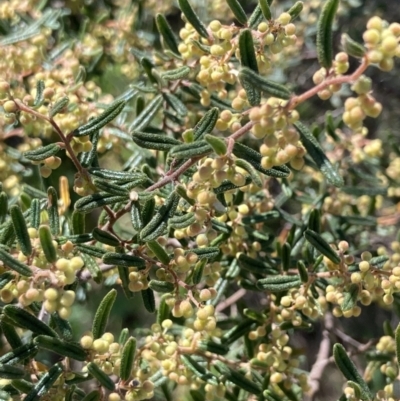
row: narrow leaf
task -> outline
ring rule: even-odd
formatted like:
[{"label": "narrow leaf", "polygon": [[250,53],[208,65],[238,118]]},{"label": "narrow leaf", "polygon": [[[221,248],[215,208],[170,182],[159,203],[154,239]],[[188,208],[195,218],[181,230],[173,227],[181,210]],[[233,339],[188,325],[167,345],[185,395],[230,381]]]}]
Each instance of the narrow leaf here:
[{"label": "narrow leaf", "polygon": [[29,160],[34,161],[42,161],[48,158],[49,157],[56,155],[59,151],[61,149],[59,145],[53,144],[51,144],[46,146],[37,148],[37,149],[30,151],[24,152],[24,157]]},{"label": "narrow leaf", "polygon": [[32,252],[32,247],[25,218],[24,217],[21,209],[18,205],[14,205],[10,207],[10,212],[11,218],[14,228],[18,243],[22,252],[25,256],[29,256]]},{"label": "narrow leaf", "polygon": [[136,350],[136,340],[134,337],[130,337],[124,346],[121,355],[120,372],[119,377],[120,375],[121,380],[126,381],[130,378],[133,366]]},{"label": "narrow leaf", "polygon": [[240,24],[245,25],[247,24],[247,17],[245,12],[240,4],[238,0],[227,0],[228,5],[235,17],[239,22]]},{"label": "narrow leaf", "polygon": [[33,274],[30,268],[30,267],[16,259],[7,252],[4,250],[0,248],[0,260],[3,262],[4,266],[22,275],[23,276],[29,277]]},{"label": "narrow leaf", "polygon": [[156,22],[157,28],[159,32],[163,39],[163,44],[172,51],[175,55],[180,56],[180,53],[178,49],[178,42],[171,28],[164,15],[160,14],[156,14]]},{"label": "narrow leaf", "polygon": [[162,95],[157,95],[145,108],[139,116],[135,118],[135,119],[132,123],[129,128],[129,132],[137,131],[141,131],[147,127],[151,122],[154,118],[158,111],[162,105],[163,99]]},{"label": "narrow leaf", "polygon": [[317,52],[318,60],[321,66],[328,69],[332,66],[333,52],[332,34],[333,24],[334,18],[338,8],[339,0],[327,0],[324,4],[318,21],[317,30]]},{"label": "narrow leaf", "polygon": [[120,100],[115,102],[108,107],[104,112],[97,117],[92,119],[86,124],[85,124],[74,131],[74,136],[80,137],[81,136],[85,136],[97,131],[102,128],[115,118],[118,114],[119,115],[125,106],[126,102],[124,100]]},{"label": "narrow leaf", "polygon": [[265,19],[269,21],[270,20],[272,19],[272,16],[269,4],[270,3],[266,0],[259,0],[259,2],[258,2],[263,15]]},{"label": "narrow leaf", "polygon": [[188,0],[178,0],[179,7],[186,18],[187,20],[199,34],[201,36],[207,39],[208,39],[209,36],[207,30],[205,26],[200,20],[196,13],[195,13]]},{"label": "narrow leaf", "polygon": [[48,262],[52,263],[56,262],[57,258],[57,252],[55,247],[53,243],[53,240],[52,235],[50,229],[47,225],[43,225],[39,227],[39,238],[43,252]]},{"label": "narrow leaf", "polygon": [[321,254],[325,256],[335,264],[340,264],[341,260],[339,256],[335,250],[321,237],[321,235],[312,230],[307,229],[304,233],[304,236],[309,243],[318,250]]},{"label": "narrow leaf", "polygon": [[90,362],[86,365],[89,373],[99,382],[101,386],[111,391],[115,390],[115,384],[111,378],[95,363],[94,362]]},{"label": "narrow leaf", "polygon": [[243,87],[250,86],[256,90],[260,90],[270,96],[276,97],[282,99],[290,99],[291,93],[285,86],[266,79],[262,77],[256,72],[247,67],[243,67],[239,74],[239,78],[242,83]]},{"label": "narrow leaf", "polygon": [[62,367],[61,363],[57,363],[50,368],[46,373],[44,373],[31,392],[26,395],[23,401],[35,401],[39,400],[42,396],[46,394],[59,377],[63,371],[63,367]]},{"label": "narrow leaf", "polygon": [[113,289],[104,297],[99,306],[94,317],[92,327],[92,331],[94,339],[98,339],[104,334],[112,307],[115,301],[117,294],[117,290]]},{"label": "narrow leaf", "polygon": [[48,326],[43,322],[33,315],[17,306],[13,305],[7,305],[2,309],[5,316],[9,318],[18,326],[26,329],[31,331],[35,334],[42,334],[54,337],[57,337],[56,333]]},{"label": "narrow leaf", "polygon": [[362,400],[369,401],[373,399],[373,396],[368,386],[362,377],[359,373],[356,367],[347,354],[343,346],[337,343],[333,348],[333,356],[336,364],[339,369],[347,380],[351,380],[360,386]]},{"label": "narrow leaf", "polygon": [[153,290],[150,288],[145,289],[147,290],[142,290],[141,292],[143,303],[147,311],[151,313],[154,313],[156,309],[155,308],[155,299]]},{"label": "narrow leaf", "polygon": [[308,153],[322,173],[323,173],[329,183],[337,187],[342,187],[344,183],[343,179],[332,165],[322,150],[319,144],[315,138],[306,126],[300,122],[294,123],[294,125],[299,133],[301,141],[306,149]]}]

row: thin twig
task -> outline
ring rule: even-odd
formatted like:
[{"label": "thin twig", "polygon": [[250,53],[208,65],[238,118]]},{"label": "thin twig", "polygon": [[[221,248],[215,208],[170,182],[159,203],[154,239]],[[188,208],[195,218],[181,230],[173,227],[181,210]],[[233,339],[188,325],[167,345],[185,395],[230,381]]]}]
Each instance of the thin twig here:
[{"label": "thin twig", "polygon": [[320,388],[322,376],[326,367],[330,362],[329,356],[331,351],[330,331],[333,330],[334,322],[332,314],[328,312],[324,318],[324,329],[322,333],[322,339],[319,348],[315,363],[314,363],[310,372],[309,379],[309,384],[311,388],[309,395],[309,400],[314,401],[317,394]]},{"label": "thin twig", "polygon": [[215,309],[217,311],[215,312],[220,312],[225,309],[229,307],[230,305],[234,304],[241,298],[246,294],[246,290],[242,288],[240,289],[225,300],[217,305]]}]

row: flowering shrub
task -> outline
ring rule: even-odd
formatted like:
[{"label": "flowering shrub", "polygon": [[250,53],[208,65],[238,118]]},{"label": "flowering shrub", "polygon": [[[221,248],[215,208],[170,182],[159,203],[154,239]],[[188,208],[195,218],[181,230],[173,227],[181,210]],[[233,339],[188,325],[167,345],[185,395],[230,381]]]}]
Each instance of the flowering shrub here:
[{"label": "flowering shrub", "polygon": [[[383,336],[362,344],[338,328],[339,318],[358,318],[372,302],[384,309],[400,310],[400,240],[397,236],[400,155],[398,147],[388,151],[380,138],[369,137],[368,124],[382,113],[382,104],[373,96],[374,80],[368,74],[373,68],[390,73],[400,52],[400,25],[372,15],[359,42],[334,30],[338,12],[344,15],[352,5],[338,0],[285,2],[284,7],[270,0],[260,0],[248,10],[236,0],[217,1],[204,5],[202,19],[188,0],[178,0],[182,22],[178,37],[173,28],[173,2],[107,2],[107,7],[70,1],[64,8],[45,8],[46,1],[8,1],[0,5],[0,94],[2,113],[0,120],[0,282],[1,315],[0,398],[6,400],[172,400],[288,400],[319,399],[324,369],[333,359],[346,384],[338,383],[333,400],[400,400],[399,380],[400,330],[385,322]],[[152,323],[146,327],[110,327],[107,322],[114,312],[117,297],[125,297],[133,309],[142,303]],[[300,55],[313,39],[319,66],[304,76],[308,86],[278,78],[294,63],[301,68]],[[106,294],[91,313],[91,330],[81,333],[72,322],[73,312],[81,310],[94,290],[108,287]],[[323,325],[316,359],[300,348],[301,333],[316,330]],[[307,111],[306,104],[316,97],[332,101],[334,113],[326,113],[325,124]],[[376,236],[389,239],[379,246]]]}]

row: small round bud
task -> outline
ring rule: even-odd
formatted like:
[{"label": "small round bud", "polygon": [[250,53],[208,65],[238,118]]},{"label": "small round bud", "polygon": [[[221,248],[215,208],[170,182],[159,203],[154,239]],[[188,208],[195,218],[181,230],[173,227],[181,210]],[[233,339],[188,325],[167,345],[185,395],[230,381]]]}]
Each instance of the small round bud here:
[{"label": "small round bud", "polygon": [[3,104],[3,108],[6,113],[12,113],[17,111],[18,109],[17,105],[14,101],[10,100],[8,101],[7,101]]}]

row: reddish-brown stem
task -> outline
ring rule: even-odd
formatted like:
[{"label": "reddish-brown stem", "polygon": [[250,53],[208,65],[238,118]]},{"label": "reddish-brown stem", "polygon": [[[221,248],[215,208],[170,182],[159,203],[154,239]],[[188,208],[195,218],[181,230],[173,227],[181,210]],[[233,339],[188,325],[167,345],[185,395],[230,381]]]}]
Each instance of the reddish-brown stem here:
[{"label": "reddish-brown stem", "polygon": [[298,105],[303,102],[316,95],[321,91],[325,89],[331,85],[337,85],[354,82],[357,79],[364,73],[367,68],[369,64],[368,58],[364,57],[361,64],[353,73],[349,75],[336,77],[329,79],[325,80],[316,86],[312,88],[304,93],[300,95],[292,97],[286,107],[289,110],[293,110]]},{"label": "reddish-brown stem", "polygon": [[188,160],[181,166],[177,169],[176,170],[170,169],[162,179],[156,183],[146,189],[145,191],[149,192],[162,187],[166,185],[170,182],[174,181],[182,174],[199,160],[203,157],[193,157]]},{"label": "reddish-brown stem", "polygon": [[66,150],[75,166],[81,175],[87,179],[87,173],[80,163],[75,154],[69,142],[53,118],[49,117],[34,110],[30,108],[17,99],[14,100],[20,110],[28,113],[46,121],[49,122],[57,133],[64,145]]}]

